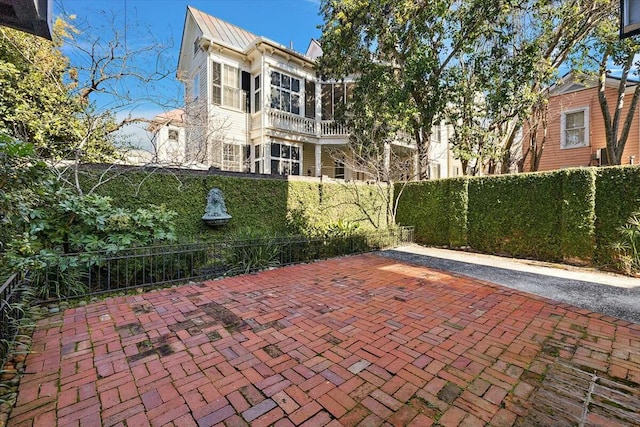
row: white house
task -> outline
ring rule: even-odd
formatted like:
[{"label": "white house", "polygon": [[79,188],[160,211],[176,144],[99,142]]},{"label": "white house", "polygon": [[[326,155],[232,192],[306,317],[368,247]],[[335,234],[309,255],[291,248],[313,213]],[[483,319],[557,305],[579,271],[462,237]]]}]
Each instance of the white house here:
[{"label": "white house", "polygon": [[185,110],[181,109],[175,109],[155,116],[149,128],[153,135],[152,143],[154,151],[154,162],[159,164],[176,165],[183,165],[187,163],[186,152]]},{"label": "white house", "polygon": [[[306,53],[302,54],[268,39],[254,34],[188,6],[184,26],[177,73],[179,79],[185,83],[185,114],[186,130],[182,141],[180,132],[171,134],[171,123],[167,124],[166,135],[158,135],[158,144],[165,144],[161,139],[173,135],[178,150],[182,150],[185,162],[201,162],[220,169],[265,174],[277,173],[291,175],[316,176],[350,179],[368,179],[366,174],[349,169],[332,155],[337,147],[345,147],[348,141],[348,130],[333,120],[336,106],[346,101],[350,87],[349,82],[321,81],[315,71],[315,59],[322,54],[321,46],[313,39]],[[451,174],[447,126],[435,128],[431,173],[433,177],[445,177]],[[405,148],[412,155],[412,149],[405,144]]]}]

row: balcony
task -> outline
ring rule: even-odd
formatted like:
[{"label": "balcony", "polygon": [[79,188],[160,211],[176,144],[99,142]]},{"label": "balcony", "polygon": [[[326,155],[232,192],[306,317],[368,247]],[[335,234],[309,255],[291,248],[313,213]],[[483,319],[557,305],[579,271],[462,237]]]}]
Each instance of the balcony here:
[{"label": "balcony", "polygon": [[[274,109],[268,109],[266,116],[267,122],[264,127],[318,137],[346,137],[348,133],[347,127],[332,120],[327,120],[319,121],[301,116]],[[260,117],[255,114],[252,123],[252,129],[258,129],[260,126]]]},{"label": "balcony", "polygon": [[320,122],[321,136],[325,137],[340,136],[344,136],[346,137],[349,133],[346,125],[338,123],[333,120],[324,120]]},{"label": "balcony", "polygon": [[266,127],[309,135],[316,135],[316,131],[315,120],[278,110],[274,109],[270,109],[267,113],[267,122]]}]

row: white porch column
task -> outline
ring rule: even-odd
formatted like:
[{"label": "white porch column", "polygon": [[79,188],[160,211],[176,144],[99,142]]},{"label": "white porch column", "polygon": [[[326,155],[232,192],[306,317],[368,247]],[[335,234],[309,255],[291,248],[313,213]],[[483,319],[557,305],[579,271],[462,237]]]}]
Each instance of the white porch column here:
[{"label": "white porch column", "polygon": [[[318,80],[315,85],[315,126],[316,136],[319,137],[321,136],[321,129],[322,109],[321,84],[319,80]],[[319,176],[321,175],[316,175]]]},{"label": "white porch column", "polygon": [[271,138],[267,137],[262,141],[264,141],[263,148],[264,152],[263,153],[263,159],[264,163],[263,166],[263,173],[266,174],[271,174]]},{"label": "white porch column", "polygon": [[321,168],[322,164],[321,158],[322,150],[322,146],[316,143],[315,148],[315,176],[319,178],[322,174]]},{"label": "white porch column", "polygon": [[418,150],[416,150],[416,154],[414,154],[414,160],[413,164],[414,172],[413,170],[414,180],[420,181],[420,161],[419,157]]},{"label": "white porch column", "polygon": [[391,151],[391,147],[389,143],[385,143],[384,148],[384,158],[383,162],[384,168],[384,173],[388,182],[390,179],[390,171]]}]

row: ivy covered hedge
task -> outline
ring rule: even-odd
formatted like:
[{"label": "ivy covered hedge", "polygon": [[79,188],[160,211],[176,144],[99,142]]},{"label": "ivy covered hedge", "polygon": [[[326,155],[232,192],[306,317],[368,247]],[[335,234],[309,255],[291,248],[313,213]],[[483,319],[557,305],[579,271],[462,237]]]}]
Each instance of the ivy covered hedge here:
[{"label": "ivy covered hedge", "polygon": [[513,254],[514,256],[556,260],[561,258],[560,242],[562,209],[561,194],[562,180],[555,174],[526,174],[494,177],[483,177],[471,180],[469,184],[469,194],[468,239],[470,246],[484,252]]},{"label": "ivy covered hedge", "polygon": [[628,167],[613,167],[598,169],[596,177],[595,214],[595,232],[596,249],[594,258],[596,265],[607,265],[612,264],[614,253],[609,244],[620,239],[620,235],[617,230],[630,217],[632,213],[640,210],[640,167]]},{"label": "ivy covered hedge", "polygon": [[416,242],[425,244],[451,246],[455,247],[466,246],[467,240],[467,209],[468,199],[467,190],[468,180],[463,178],[437,180],[406,184],[400,199],[396,219],[397,223],[401,225],[414,226],[416,231],[415,238]]},{"label": "ivy covered hedge", "polygon": [[[337,222],[360,222],[363,229],[371,225],[362,210],[356,205],[357,200],[367,210],[377,211],[380,199],[376,186],[361,186],[285,180],[215,175],[205,173],[156,171],[152,173],[137,171],[128,171],[99,186],[95,193],[111,197],[113,206],[130,208],[147,207],[151,205],[163,206],[178,213],[175,220],[176,234],[181,241],[217,239],[232,235],[246,228],[269,234],[288,234],[318,232]],[[212,187],[220,188],[224,194],[227,210],[232,217],[229,223],[223,227],[213,228],[207,226],[200,220],[205,210],[207,194]],[[82,183],[88,189],[95,183],[98,175],[97,170]]]},{"label": "ivy covered hedge", "polygon": [[582,168],[540,173],[448,179],[410,184],[405,188],[399,204],[397,219],[399,224],[415,226],[416,241],[427,244],[455,247],[468,246],[479,251],[552,261],[563,261],[604,266],[610,265],[614,255],[609,245],[619,239],[617,230],[633,212],[640,209],[640,167]]}]

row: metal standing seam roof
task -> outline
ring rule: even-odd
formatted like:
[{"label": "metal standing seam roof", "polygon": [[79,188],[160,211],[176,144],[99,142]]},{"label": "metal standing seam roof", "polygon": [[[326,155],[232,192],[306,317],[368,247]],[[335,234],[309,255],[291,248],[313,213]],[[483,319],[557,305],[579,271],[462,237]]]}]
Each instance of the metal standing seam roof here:
[{"label": "metal standing seam roof", "polygon": [[243,29],[193,8],[189,7],[194,18],[205,36],[242,51],[250,45],[258,36]]}]

